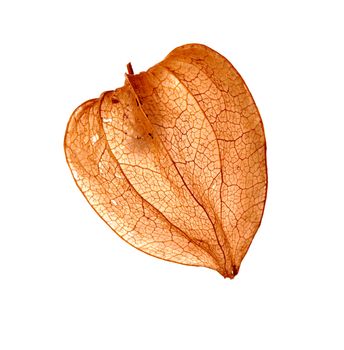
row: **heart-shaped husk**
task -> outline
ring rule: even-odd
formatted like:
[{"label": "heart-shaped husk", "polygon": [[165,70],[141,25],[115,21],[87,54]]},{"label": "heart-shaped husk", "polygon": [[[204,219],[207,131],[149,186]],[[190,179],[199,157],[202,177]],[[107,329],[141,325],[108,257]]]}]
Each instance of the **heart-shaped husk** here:
[{"label": "heart-shaped husk", "polygon": [[78,186],[88,201],[101,218],[124,240],[141,251],[162,259],[187,265],[207,267],[216,270],[225,277],[233,278],[238,272],[241,263],[261,222],[265,203],[267,187],[266,146],[263,125],[256,105],[244,81],[232,65],[222,56],[204,45],[188,44],[175,49],[162,61],[145,72],[134,75],[130,64],[123,88],[103,93],[99,98],[85,102],[73,112],[68,125],[65,138],[65,150],[67,161]]}]

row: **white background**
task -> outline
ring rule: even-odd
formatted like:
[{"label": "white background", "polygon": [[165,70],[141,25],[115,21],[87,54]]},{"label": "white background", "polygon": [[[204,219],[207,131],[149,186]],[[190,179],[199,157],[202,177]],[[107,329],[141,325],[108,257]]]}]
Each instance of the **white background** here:
[{"label": "white background", "polygon": [[[1,63],[0,68],[1,99],[0,172],[1,181],[0,304],[0,346],[1,350],[150,349],[344,349],[344,305],[343,150],[343,94],[344,90],[343,11],[339,1],[111,1],[4,1],[0,6]],[[81,102],[122,85],[127,62],[131,61],[136,72],[145,70],[162,59],[175,47],[190,42],[204,43],[226,56],[241,73],[255,98],[265,125],[268,148],[269,185],[268,199],[262,224],[236,278],[229,280],[208,269],[183,266],[158,260],[136,250],[118,238],[94,212],[75,185],[64,158],[63,141],[66,124],[71,113]]]}]

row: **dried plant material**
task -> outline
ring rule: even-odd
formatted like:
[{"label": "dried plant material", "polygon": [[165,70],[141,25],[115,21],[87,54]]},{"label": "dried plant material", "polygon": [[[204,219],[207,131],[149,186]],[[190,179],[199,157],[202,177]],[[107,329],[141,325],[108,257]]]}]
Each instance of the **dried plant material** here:
[{"label": "dried plant material", "polygon": [[130,64],[125,79],[125,85],[121,88],[103,93],[98,99],[89,100],[77,108],[70,118],[65,137],[65,147],[66,157],[76,183],[88,201],[102,219],[124,240],[141,251],[162,259],[187,265],[208,267],[217,271],[225,277],[233,278],[238,272],[241,263],[261,222],[265,203],[267,186],[266,149],[263,126],[257,107],[244,81],[235,69],[223,56],[203,45],[190,44],[176,48],[162,61],[145,72],[135,75]]}]

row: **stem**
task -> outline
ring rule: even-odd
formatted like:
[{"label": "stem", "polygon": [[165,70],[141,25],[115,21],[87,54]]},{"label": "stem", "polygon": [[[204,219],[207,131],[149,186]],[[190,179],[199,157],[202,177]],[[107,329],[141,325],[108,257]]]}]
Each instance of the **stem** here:
[{"label": "stem", "polygon": [[133,75],[134,73],[131,63],[130,61],[127,65],[127,68],[128,74]]}]

